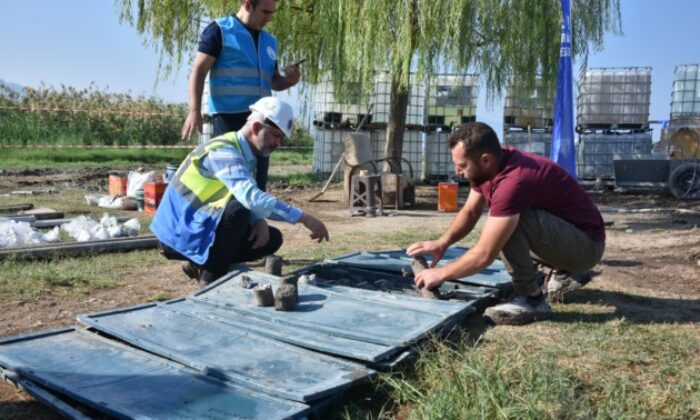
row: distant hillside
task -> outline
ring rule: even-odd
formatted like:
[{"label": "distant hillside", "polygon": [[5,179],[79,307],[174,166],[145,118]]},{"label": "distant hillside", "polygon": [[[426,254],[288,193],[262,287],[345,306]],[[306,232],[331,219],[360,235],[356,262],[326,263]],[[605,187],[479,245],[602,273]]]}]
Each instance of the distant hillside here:
[{"label": "distant hillside", "polygon": [[21,94],[24,90],[24,87],[20,85],[13,83],[5,81],[2,79],[0,79],[0,86],[5,86],[14,91]]}]

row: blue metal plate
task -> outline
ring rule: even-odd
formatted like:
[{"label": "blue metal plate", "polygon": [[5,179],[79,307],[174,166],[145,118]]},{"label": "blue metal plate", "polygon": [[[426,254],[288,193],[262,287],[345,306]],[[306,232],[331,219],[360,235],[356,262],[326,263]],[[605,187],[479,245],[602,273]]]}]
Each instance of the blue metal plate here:
[{"label": "blue metal plate", "polygon": [[178,301],[168,305],[152,304],[78,316],[80,321],[98,330],[116,337],[130,344],[183,364],[218,378],[275,396],[305,402],[325,397],[369,376],[372,371],[358,364],[347,362],[264,337],[246,330],[208,318],[177,310]]},{"label": "blue metal plate", "polygon": [[120,418],[159,419],[193,418],[223,419],[240,418],[288,418],[302,415],[309,409],[306,405],[274,398],[233,386],[162,359],[75,328],[59,330],[0,340],[0,366],[52,391],[77,401],[108,415]]},{"label": "blue metal plate", "polygon": [[[380,271],[413,277],[411,266],[411,258],[406,253],[406,249],[392,251],[366,252],[354,253],[327,260],[326,262],[369,270]],[[502,289],[511,287],[511,280],[502,261],[497,259],[488,267],[481,272],[477,274],[455,280],[461,283]],[[443,266],[457,259],[467,251],[467,247],[450,247],[437,266]],[[426,255],[428,262],[432,261],[432,256]]]},{"label": "blue metal plate", "polygon": [[44,388],[26,379],[22,378],[14,372],[8,369],[4,369],[0,366],[0,378],[14,385],[19,389],[25,392],[41,403],[50,407],[64,417],[74,420],[90,420],[90,418],[77,409],[73,404],[70,404]]},{"label": "blue metal plate", "polygon": [[208,319],[259,335],[306,348],[338,356],[359,360],[365,362],[375,362],[388,359],[400,352],[402,348],[346,338],[337,336],[313,329],[275,322],[269,320],[257,318],[194,300],[187,299],[178,301],[168,302],[167,306],[172,306],[174,310],[204,319]]},{"label": "blue metal plate", "polygon": [[[405,347],[437,329],[449,319],[464,318],[474,309],[465,302],[439,302],[447,308],[444,312],[436,313],[427,306],[421,310],[381,297],[368,301],[365,297],[361,299],[348,291],[335,291],[313,286],[299,285],[299,303],[295,311],[281,312],[269,307],[257,307],[254,302],[251,290],[240,287],[237,280],[241,273],[233,273],[215,286],[195,294],[195,299],[254,317],[287,325],[316,330],[336,336],[390,346]],[[276,285],[277,277],[255,272],[245,273],[256,282]]]},{"label": "blue metal plate", "polygon": [[[425,310],[441,310],[446,309],[445,305],[420,297],[414,286],[413,277],[405,277],[393,273],[363,269],[347,265],[340,265],[334,262],[323,262],[302,268],[292,273],[296,275],[307,274],[315,274],[318,282],[319,287],[335,290],[344,290],[343,286],[348,286],[349,290],[359,291],[358,298],[382,296],[386,298],[393,295],[393,300],[398,301],[407,306]],[[444,299],[455,300],[462,300],[476,307],[485,307],[497,297],[499,290],[495,288],[452,282],[445,282],[438,288]],[[386,291],[379,296],[376,291]],[[390,284],[390,288],[381,283]]]}]

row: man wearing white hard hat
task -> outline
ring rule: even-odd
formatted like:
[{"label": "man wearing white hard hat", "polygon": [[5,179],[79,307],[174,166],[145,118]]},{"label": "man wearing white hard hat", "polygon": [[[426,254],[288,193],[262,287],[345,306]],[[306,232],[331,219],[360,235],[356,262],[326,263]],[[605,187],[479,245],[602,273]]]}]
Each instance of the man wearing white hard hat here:
[{"label": "man wearing white hard hat", "polygon": [[166,258],[184,260],[183,269],[187,275],[203,283],[209,283],[227,272],[231,264],[254,260],[274,253],[282,246],[282,234],[278,229],[268,226],[266,219],[280,220],[292,223],[300,222],[311,232],[310,238],[319,242],[330,239],[324,223],[313,216],[272,196],[258,188],[256,181],[257,159],[270,156],[292,132],[293,111],[288,104],[274,97],[265,97],[250,106],[251,114],[241,130],[224,134],[199,147],[190,153],[171,180],[150,226],[160,243],[160,248]]}]

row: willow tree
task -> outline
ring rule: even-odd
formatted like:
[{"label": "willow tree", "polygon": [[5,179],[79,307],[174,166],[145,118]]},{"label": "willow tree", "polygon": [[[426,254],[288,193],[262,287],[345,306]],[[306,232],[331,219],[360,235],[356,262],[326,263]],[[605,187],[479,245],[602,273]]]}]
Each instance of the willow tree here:
[{"label": "willow tree", "polygon": [[[336,91],[342,94],[350,84],[368,92],[377,70],[388,70],[391,78],[390,116],[385,149],[386,157],[400,157],[409,90],[410,74],[415,73],[414,83],[446,70],[454,73],[478,73],[485,83],[489,99],[499,94],[511,79],[524,89],[533,89],[539,74],[547,91],[553,89],[556,77],[560,43],[561,14],[559,0],[278,0],[278,12],[267,28],[279,39],[281,63],[305,57],[304,80],[314,84],[329,75]],[[115,0],[122,20],[132,24],[145,38],[160,50],[165,70],[174,64],[180,64],[194,53],[201,21],[234,12],[238,9],[238,0]],[[572,0],[572,55],[584,64],[591,48],[600,49],[606,32],[620,33],[620,0]]]}]

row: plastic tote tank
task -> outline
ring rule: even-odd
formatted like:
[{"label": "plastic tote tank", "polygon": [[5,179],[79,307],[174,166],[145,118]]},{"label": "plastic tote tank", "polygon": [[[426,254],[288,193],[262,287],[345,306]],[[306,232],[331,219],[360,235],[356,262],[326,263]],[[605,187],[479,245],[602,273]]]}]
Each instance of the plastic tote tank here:
[{"label": "plastic tote tank", "polygon": [[504,103],[504,125],[509,126],[539,128],[551,128],[553,125],[554,103],[554,99],[551,94],[547,95],[543,93],[538,80],[536,89],[530,91],[526,91],[514,85],[509,85]]},{"label": "plastic tote tank", "polygon": [[433,125],[457,126],[464,123],[475,120],[478,95],[478,79],[477,75],[455,75],[441,74],[433,78],[427,82],[428,102],[427,123]]},{"label": "plastic tote tank", "polygon": [[211,140],[213,131],[213,124],[210,122],[208,122],[209,117],[209,96],[210,90],[209,83],[209,79],[208,74],[204,84],[203,93],[201,103],[201,114],[202,112],[204,123],[203,121],[202,131],[199,136],[198,142],[200,145],[205,143]]},{"label": "plastic tote tank", "polygon": [[[372,101],[374,105],[372,116],[372,123],[378,123],[387,124],[389,121],[391,90],[391,79],[388,72],[380,72],[375,79],[374,95]],[[424,125],[425,97],[425,86],[421,83],[416,83],[416,79],[415,74],[411,74],[410,78],[409,95],[409,101],[406,116],[405,123],[409,125]]]},{"label": "plastic tote tank", "polygon": [[671,106],[671,120],[693,117],[700,118],[700,64],[691,64],[689,65],[678,65],[675,69]]},{"label": "plastic tote tank", "polygon": [[651,67],[643,68],[603,68],[587,70],[579,82],[579,93],[577,99],[577,122],[579,130],[588,128],[639,129],[648,127],[651,86]]},{"label": "plastic tote tank", "polygon": [[[351,95],[343,101],[338,98],[330,80],[327,78],[313,87],[314,121],[317,126],[322,126],[326,128],[335,127],[349,120],[351,124],[355,125],[361,120],[361,116],[368,109],[367,100],[361,97],[359,91],[360,88],[358,84],[347,83],[357,88],[357,92]],[[364,123],[369,123],[372,121],[367,121]]]},{"label": "plastic tote tank", "polygon": [[[421,172],[423,157],[421,131],[406,129],[403,136],[402,157],[410,163],[414,177],[418,177]],[[371,132],[370,138],[372,149],[372,154],[374,159],[381,159],[385,157],[386,132],[385,129]],[[408,169],[405,162],[402,162],[402,170],[408,175]],[[381,170],[383,166],[381,166],[377,169]]]},{"label": "plastic tote tank", "polygon": [[455,171],[450,148],[449,147],[449,137],[451,133],[446,131],[432,131],[427,135],[426,146],[426,169],[425,173],[428,180],[446,180],[455,175]]},{"label": "plastic tote tank", "polygon": [[602,134],[598,133],[580,134],[577,150],[577,174],[580,179],[610,179],[614,177],[614,155],[651,154],[652,144],[652,136],[650,131],[647,132]]},{"label": "plastic tote tank", "polygon": [[[344,150],[343,140],[343,135],[347,133],[353,133],[355,130],[344,130],[328,128],[328,129],[319,128],[315,131],[313,146],[313,161],[312,170],[316,179],[323,179],[328,177],[341,157]],[[343,166],[341,165],[341,172]]]},{"label": "plastic tote tank", "polygon": [[510,146],[522,151],[532,153],[549,158],[550,157],[552,133],[543,131],[526,131],[528,130],[516,131],[512,130],[504,132],[504,141],[505,145]]}]

